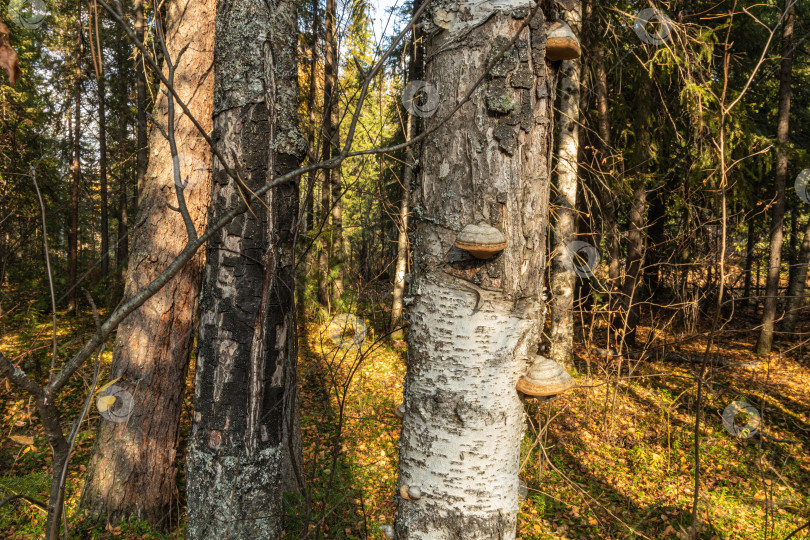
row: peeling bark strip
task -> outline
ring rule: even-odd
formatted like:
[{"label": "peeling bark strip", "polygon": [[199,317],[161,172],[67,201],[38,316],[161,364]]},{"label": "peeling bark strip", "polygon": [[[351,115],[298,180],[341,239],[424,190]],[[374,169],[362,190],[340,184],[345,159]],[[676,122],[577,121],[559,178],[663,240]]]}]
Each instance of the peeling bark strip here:
[{"label": "peeling bark strip", "polygon": [[[148,520],[153,526],[167,527],[171,516],[177,471],[175,464],[180,416],[187,372],[194,336],[195,317],[202,273],[202,257],[198,254],[164,287],[124,320],[118,329],[110,374],[111,379],[121,377],[117,384],[131,393],[134,400],[132,415],[126,423],[115,423],[101,419],[83,493],[82,505],[94,516],[105,515],[110,524],[132,515]],[[186,238],[182,216],[165,205],[177,205],[170,145],[157,128],[153,128],[149,141],[150,160],[145,182],[141,185],[140,226],[133,234],[125,294],[127,299],[142,290],[165,269],[184,247]],[[175,72],[175,89],[204,128],[210,130],[213,94],[214,0],[175,0],[167,3],[166,44],[172,59],[187,45]],[[177,110],[175,130],[178,151],[181,156],[181,176],[189,183],[184,195],[188,212],[199,235],[205,230],[211,183],[211,151],[188,118]],[[168,123],[168,99],[162,94],[152,114],[164,128]]]},{"label": "peeling bark strip", "polygon": [[[278,538],[281,530],[281,468],[284,464],[295,408],[295,371],[297,352],[294,294],[294,226],[298,210],[298,187],[292,182],[268,191],[263,203],[251,202],[252,213],[243,213],[209,240],[201,300],[193,427],[188,450],[188,538],[204,540],[215,538],[243,539]],[[220,0],[217,6],[213,138],[223,156],[227,156],[250,190],[298,167],[307,143],[297,124],[296,6],[290,0]],[[215,221],[247,197],[215,160],[210,220]]]},{"label": "peeling bark strip", "polygon": [[[539,321],[545,309],[541,297],[552,144],[551,78],[545,60],[545,28],[543,10],[539,10],[512,48],[489,74],[487,82],[457,114],[424,141],[421,166],[413,192],[414,237],[414,280],[410,289],[408,371],[405,383],[405,413],[400,444],[399,486],[418,487],[422,494],[419,500],[398,498],[396,533],[400,539],[443,540],[514,539],[518,506],[518,475],[520,444],[524,428],[522,405],[515,387],[539,341]],[[426,25],[426,81],[436,87],[441,98],[438,113],[425,124],[426,131],[446,115],[484,72],[485,67],[513,38],[535,5],[529,2],[463,3],[440,2],[430,7],[432,23]],[[509,244],[504,251],[490,260],[478,260],[452,246],[457,234],[467,224],[483,221],[503,230]],[[457,22],[445,24],[450,11]]]}]

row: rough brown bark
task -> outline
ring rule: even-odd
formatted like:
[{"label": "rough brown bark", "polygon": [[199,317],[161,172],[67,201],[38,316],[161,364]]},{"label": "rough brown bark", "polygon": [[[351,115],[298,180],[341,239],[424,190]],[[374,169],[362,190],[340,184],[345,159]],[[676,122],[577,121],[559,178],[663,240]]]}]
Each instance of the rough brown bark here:
[{"label": "rough brown bark", "polygon": [[[109,524],[133,515],[165,529],[171,514],[175,485],[179,422],[187,372],[193,341],[203,259],[199,253],[164,287],[124,321],[118,330],[110,373],[111,379],[120,378],[115,384],[133,395],[134,407],[131,416],[121,424],[101,419],[81,503],[94,515],[105,517]],[[145,182],[142,187],[138,222],[143,222],[133,235],[125,292],[127,299],[143,288],[161,272],[182,249],[186,241],[182,216],[166,204],[177,206],[173,161],[169,144],[156,127],[149,140],[151,157]],[[172,58],[188,44],[175,73],[175,89],[204,128],[210,130],[213,93],[213,48],[215,5],[214,0],[175,0],[166,5],[166,45]],[[198,234],[204,231],[210,197],[211,167],[210,148],[191,123],[177,108],[175,133],[182,181],[187,182],[184,195],[188,210]],[[168,100],[164,94],[156,105],[153,115],[165,130],[168,124]],[[126,201],[121,197],[121,209],[126,211]],[[121,178],[123,196],[126,184]]]},{"label": "rough brown bark", "polygon": [[[552,145],[552,74],[546,62],[543,10],[538,9],[530,26],[519,30],[530,14],[524,3],[502,3],[472,10],[467,2],[449,4],[441,0],[429,6],[425,26],[426,83],[433,85],[441,98],[436,115],[424,121],[426,132],[443,120],[515,36],[516,43],[489,73],[485,86],[472,94],[471,100],[423,142],[419,172],[412,193],[414,279],[409,290],[409,354],[405,388],[405,412],[400,443],[399,486],[419,487],[420,498],[397,498],[396,538],[404,539],[463,538],[469,540],[514,539],[518,504],[518,471],[524,409],[514,385],[527,367],[527,356],[537,350],[544,305],[541,299]],[[454,247],[455,236],[466,224],[483,221],[501,229],[510,244],[491,260],[478,260]],[[471,15],[457,18],[450,9]]]},{"label": "rough brown bark", "polygon": [[[576,236],[576,208],[578,176],[580,81],[580,59],[561,62],[559,81],[560,88],[558,124],[559,128],[557,159],[557,219],[553,231],[554,253],[550,277],[550,287],[552,295],[549,358],[565,366],[573,365],[574,297],[577,275],[572,265],[576,260],[569,246]],[[568,9],[563,10],[563,18],[576,34],[580,34],[582,19],[581,2],[568,2]]]},{"label": "rough brown bark", "polygon": [[[295,226],[298,214],[298,185],[291,181],[266,192],[263,203],[253,200],[250,212],[243,213],[209,239],[201,299],[199,342],[195,379],[195,405],[192,432],[187,452],[188,536],[189,540],[279,538],[281,533],[281,498],[285,452],[295,435],[297,336],[295,305]],[[252,189],[296,168],[308,144],[297,124],[297,51],[296,6],[291,0],[219,0],[217,6],[214,101],[214,141],[220,153],[232,160],[227,166],[238,169],[245,184]],[[239,188],[216,159],[209,221],[215,221],[243,200]]]},{"label": "rough brown bark", "polygon": [[[340,153],[338,72],[339,68],[338,58],[339,54],[337,38],[337,13],[336,0],[326,0],[325,25],[324,97],[323,129],[324,137],[324,161]],[[339,268],[336,272],[331,272],[330,302],[330,306],[338,302],[344,290],[344,270],[345,254],[342,231],[342,204],[341,171],[340,167],[324,170],[323,189],[330,191],[331,206],[327,206],[331,214],[331,227],[329,231],[329,272],[333,264]]]},{"label": "rough brown bark", "polygon": [[755,349],[757,355],[765,355],[771,352],[773,342],[774,324],[776,319],[780,279],[782,265],[781,256],[783,237],[783,225],[785,209],[785,188],[788,169],[789,121],[791,98],[792,64],[794,51],[793,44],[793,37],[795,13],[795,2],[786,0],[786,4],[790,6],[785,15],[783,25],[782,48],[782,57],[780,65],[780,94],[777,125],[777,137],[778,145],[775,175],[775,191],[771,216],[769,265],[767,271],[762,327]]}]

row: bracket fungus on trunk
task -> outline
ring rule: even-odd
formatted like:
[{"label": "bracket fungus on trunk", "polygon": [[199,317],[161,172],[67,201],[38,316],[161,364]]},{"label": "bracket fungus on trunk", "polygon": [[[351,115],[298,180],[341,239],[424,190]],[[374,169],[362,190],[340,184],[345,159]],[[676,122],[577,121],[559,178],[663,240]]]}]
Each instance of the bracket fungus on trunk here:
[{"label": "bracket fungus on trunk", "polygon": [[575,381],[565,369],[555,361],[540,355],[534,355],[532,363],[527,372],[516,384],[516,389],[527,396],[550,398],[569,390],[575,386]]},{"label": "bracket fungus on trunk", "polygon": [[571,60],[581,57],[581,47],[578,39],[570,27],[564,21],[555,21],[549,28],[547,36],[546,49],[546,58],[551,61],[566,60]]},{"label": "bracket fungus on trunk", "polygon": [[483,222],[476,224],[467,224],[458,235],[455,241],[455,247],[468,252],[475,257],[481,259],[489,259],[507,247],[508,243],[503,233],[496,228]]}]

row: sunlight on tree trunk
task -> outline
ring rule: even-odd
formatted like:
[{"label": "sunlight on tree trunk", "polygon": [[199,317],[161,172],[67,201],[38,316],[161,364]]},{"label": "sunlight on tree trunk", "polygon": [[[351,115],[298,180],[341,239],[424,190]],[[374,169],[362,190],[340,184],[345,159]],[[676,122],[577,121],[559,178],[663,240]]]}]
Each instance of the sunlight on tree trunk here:
[{"label": "sunlight on tree trunk", "polygon": [[[537,350],[544,305],[541,298],[552,146],[552,71],[545,61],[544,10],[539,10],[469,102],[423,142],[420,171],[412,193],[413,214],[414,278],[408,295],[409,345],[398,485],[419,488],[421,498],[397,498],[397,538],[405,539],[463,538],[468,539],[514,539],[518,506],[518,471],[524,412],[515,384],[527,367],[527,356]],[[426,82],[434,87],[440,99],[436,115],[425,119],[425,131],[435,127],[468,91],[531,16],[524,3],[477,9],[471,18],[447,18],[441,4],[432,6],[425,27]],[[491,260],[479,260],[453,246],[463,226],[480,221],[502,229],[509,245]]]},{"label": "sunlight on tree trunk", "polygon": [[[117,333],[109,377],[133,396],[134,408],[128,420],[122,424],[101,419],[84,489],[82,505],[94,516],[105,515],[108,523],[115,523],[130,516],[137,516],[160,528],[168,528],[174,504],[178,434],[187,370],[194,338],[203,261],[198,253],[170,282],[124,321]],[[134,233],[124,296],[130,298],[154,279],[181,250],[187,240],[181,215],[166,205],[177,206],[173,162],[169,144],[157,128],[153,128],[150,138],[151,157],[145,183],[141,187],[139,217],[145,221]],[[176,0],[167,5],[166,46],[173,59],[188,44],[175,73],[175,89],[204,128],[210,130],[212,125],[214,4],[213,0]],[[187,182],[184,194],[188,210],[199,235],[205,228],[210,197],[211,175],[210,147],[177,107],[175,111],[177,145],[182,182]],[[162,95],[152,116],[166,129],[168,116],[168,99]]]}]

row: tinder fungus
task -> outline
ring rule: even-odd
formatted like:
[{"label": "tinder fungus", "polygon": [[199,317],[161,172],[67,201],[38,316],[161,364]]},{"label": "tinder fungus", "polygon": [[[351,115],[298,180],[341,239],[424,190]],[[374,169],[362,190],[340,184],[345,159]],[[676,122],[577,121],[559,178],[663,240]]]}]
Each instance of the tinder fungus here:
[{"label": "tinder fungus", "polygon": [[575,384],[573,379],[563,367],[555,361],[539,355],[534,355],[532,363],[527,372],[516,384],[516,389],[520,392],[528,396],[539,397],[548,397],[560,394],[572,388]]},{"label": "tinder fungus", "polygon": [[505,249],[508,243],[503,233],[494,227],[482,222],[478,224],[470,224],[464,227],[455,240],[455,246],[459,249],[466,251],[477,258],[482,259],[488,259]]},{"label": "tinder fungus", "polygon": [[559,21],[555,21],[550,27],[547,35],[546,52],[546,58],[551,61],[575,59],[581,57],[581,50],[579,41],[571,29],[565,22]]}]

